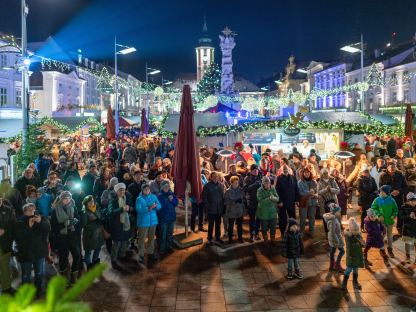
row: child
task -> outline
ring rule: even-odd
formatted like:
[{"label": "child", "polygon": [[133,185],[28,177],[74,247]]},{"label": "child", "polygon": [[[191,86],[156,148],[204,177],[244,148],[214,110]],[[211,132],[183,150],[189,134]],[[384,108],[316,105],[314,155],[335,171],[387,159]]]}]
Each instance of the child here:
[{"label": "child", "polygon": [[392,232],[395,218],[398,214],[398,208],[396,202],[391,195],[392,188],[388,185],[383,185],[380,189],[380,193],[378,197],[374,200],[371,207],[380,221],[386,228],[388,246],[387,250],[390,257],[394,259],[393,248],[393,239]]},{"label": "child", "polygon": [[[413,244],[416,251],[416,193],[409,192],[406,197],[407,201],[402,205],[400,212],[400,216],[403,221],[403,225],[402,234],[403,235],[402,239],[405,244],[406,260],[407,263],[410,263],[410,253],[411,247]],[[414,263],[416,264],[416,255]]]},{"label": "child", "polygon": [[[288,221],[288,229],[285,234],[284,239],[284,243],[282,253],[284,257],[288,258],[288,273],[286,276],[287,279],[291,279],[295,278],[302,279],[303,277],[300,271],[299,260],[300,262],[300,257],[304,252],[304,247],[302,239],[296,219],[290,218]],[[293,275],[293,266],[295,271]]]},{"label": "child", "polygon": [[388,257],[385,251],[384,247],[384,243],[383,239],[386,231],[383,225],[377,218],[373,209],[367,209],[367,216],[364,220],[365,229],[367,233],[366,243],[364,251],[364,259],[366,268],[373,265],[368,259],[368,252],[370,248],[378,248],[386,266],[389,267],[390,265],[388,261]]},{"label": "child", "polygon": [[359,226],[355,219],[356,218],[350,218],[348,222],[348,228],[345,232],[346,248],[346,256],[347,254],[346,263],[347,267],[344,274],[344,278],[342,282],[342,289],[347,291],[347,282],[352,271],[353,273],[353,287],[357,290],[361,290],[361,286],[358,281],[358,269],[364,267],[364,261],[362,249],[363,243]]},{"label": "child", "polygon": [[[323,217],[327,224],[328,230],[328,240],[330,248],[330,271],[335,271],[343,274],[345,270],[341,267],[341,260],[345,252],[344,249],[344,243],[342,234],[342,230],[340,221],[341,215],[341,207],[334,203],[329,204],[330,212],[324,214]],[[335,255],[337,248],[339,251],[336,261],[335,260]]]}]

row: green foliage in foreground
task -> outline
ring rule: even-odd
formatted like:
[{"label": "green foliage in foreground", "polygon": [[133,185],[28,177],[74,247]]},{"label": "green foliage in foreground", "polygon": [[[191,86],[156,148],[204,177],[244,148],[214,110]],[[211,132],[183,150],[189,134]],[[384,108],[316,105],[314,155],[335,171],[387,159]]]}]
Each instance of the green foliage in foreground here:
[{"label": "green foliage in foreground", "polygon": [[2,312],[86,312],[90,312],[91,310],[88,304],[81,302],[76,302],[77,298],[87,290],[92,284],[96,278],[100,277],[105,269],[105,264],[99,264],[82,276],[71,288],[67,289],[67,280],[62,276],[55,276],[48,282],[46,297],[44,300],[35,301],[36,289],[32,284],[25,284],[20,287],[14,296],[6,295],[0,296],[0,308]]}]

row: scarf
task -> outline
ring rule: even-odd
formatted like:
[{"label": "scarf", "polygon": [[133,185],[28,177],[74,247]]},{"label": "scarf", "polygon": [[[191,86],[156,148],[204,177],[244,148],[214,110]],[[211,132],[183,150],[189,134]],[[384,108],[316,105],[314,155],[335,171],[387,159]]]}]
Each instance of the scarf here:
[{"label": "scarf", "polygon": [[[123,227],[123,231],[129,231],[130,229],[130,221],[128,212],[124,211],[120,214],[120,223],[122,223]],[[119,197],[118,200],[119,208],[123,210],[126,205],[126,198],[124,197]]]},{"label": "scarf", "polygon": [[95,213],[96,211],[96,205],[94,204],[93,206],[88,208],[91,212]]},{"label": "scarf", "polygon": [[63,206],[60,202],[55,208],[56,217],[58,222],[59,223],[63,223],[65,227],[60,230],[60,234],[68,234],[68,230],[72,231],[76,230],[75,229],[73,225],[69,225],[69,221],[74,219],[74,207],[75,205],[73,200],[71,200],[71,201],[67,206]]}]

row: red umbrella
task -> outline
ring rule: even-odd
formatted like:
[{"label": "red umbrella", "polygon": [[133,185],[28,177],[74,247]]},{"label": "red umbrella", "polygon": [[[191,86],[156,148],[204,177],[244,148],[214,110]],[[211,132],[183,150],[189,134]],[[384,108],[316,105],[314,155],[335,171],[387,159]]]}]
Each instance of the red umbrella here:
[{"label": "red umbrella", "polygon": [[144,134],[148,134],[149,128],[149,126],[147,118],[146,109],[144,108],[142,109],[141,118],[141,133]]},{"label": "red umbrella", "polygon": [[110,140],[115,138],[115,121],[112,114],[112,110],[111,105],[109,105],[107,113],[107,118],[106,131],[106,135],[109,140],[110,138]]},{"label": "red umbrella", "polygon": [[201,199],[202,188],[199,155],[196,142],[196,135],[193,116],[194,112],[189,85],[184,85],[181,106],[181,111],[178,130],[175,142],[175,151],[172,166],[172,172],[174,176],[175,192],[176,195],[181,198],[185,198],[186,182],[189,181],[191,188],[191,197],[192,195],[199,203]]},{"label": "red umbrella", "polygon": [[405,121],[405,136],[412,138],[413,126],[413,116],[412,109],[410,104],[407,104],[406,110]]}]

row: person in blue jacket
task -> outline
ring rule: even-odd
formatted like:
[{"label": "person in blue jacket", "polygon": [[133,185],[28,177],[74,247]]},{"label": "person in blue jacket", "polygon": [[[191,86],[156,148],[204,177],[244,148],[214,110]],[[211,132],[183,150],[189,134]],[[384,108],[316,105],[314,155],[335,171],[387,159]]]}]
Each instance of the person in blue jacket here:
[{"label": "person in blue jacket", "polygon": [[169,181],[164,180],[161,184],[161,191],[158,195],[158,199],[161,205],[161,208],[158,212],[158,217],[160,229],[160,236],[158,241],[159,247],[159,251],[162,255],[166,252],[171,252],[173,247],[173,234],[174,226],[176,219],[176,207],[178,204],[178,199],[174,193],[170,189],[170,185]]},{"label": "person in blue jacket", "polygon": [[146,252],[148,256],[148,259],[153,261],[157,259],[154,253],[154,239],[156,230],[156,226],[158,225],[157,211],[161,209],[161,206],[158,199],[155,195],[150,192],[150,188],[149,184],[142,184],[142,191],[140,195],[136,200],[137,222],[138,233],[139,263],[144,263],[145,244],[146,236],[148,240],[147,248]]}]

